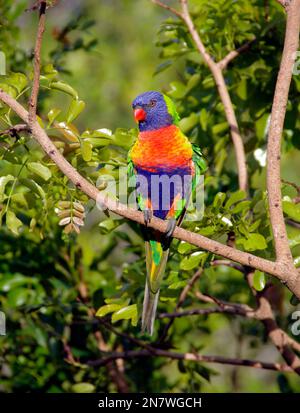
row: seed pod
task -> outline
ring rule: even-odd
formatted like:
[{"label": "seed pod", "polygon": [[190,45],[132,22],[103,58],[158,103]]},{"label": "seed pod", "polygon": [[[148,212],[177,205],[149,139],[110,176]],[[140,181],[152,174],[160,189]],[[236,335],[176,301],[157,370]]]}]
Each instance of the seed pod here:
[{"label": "seed pod", "polygon": [[59,208],[64,209],[70,208],[71,206],[71,202],[69,201],[59,201],[58,204]]},{"label": "seed pod", "polygon": [[73,226],[72,223],[70,223],[64,228],[64,232],[67,234],[68,234],[73,230]]},{"label": "seed pod", "polygon": [[59,225],[62,226],[69,224],[71,221],[71,217],[66,217],[64,218],[59,221]]},{"label": "seed pod", "polygon": [[78,235],[80,233],[80,229],[76,224],[72,224],[73,228]]},{"label": "seed pod", "polygon": [[76,210],[77,209],[73,209],[73,211],[72,211],[74,216],[79,217],[77,218],[83,219],[85,216],[85,214]]},{"label": "seed pod", "polygon": [[65,209],[67,210],[59,210],[57,213],[58,217],[62,218],[66,217],[70,217],[72,213],[73,212],[69,209]]},{"label": "seed pod", "polygon": [[80,212],[85,212],[84,206],[79,202],[73,202],[73,204],[74,208]]},{"label": "seed pod", "polygon": [[73,217],[73,220],[74,224],[78,225],[79,226],[84,226],[84,224],[83,220],[77,217]]}]

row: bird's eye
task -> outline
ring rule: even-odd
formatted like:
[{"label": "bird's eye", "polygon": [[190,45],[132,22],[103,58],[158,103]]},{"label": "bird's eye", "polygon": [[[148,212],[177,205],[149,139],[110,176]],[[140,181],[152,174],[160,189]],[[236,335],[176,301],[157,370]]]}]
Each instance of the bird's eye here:
[{"label": "bird's eye", "polygon": [[157,102],[157,101],[153,99],[151,100],[150,101],[149,106],[151,107],[155,107]]}]

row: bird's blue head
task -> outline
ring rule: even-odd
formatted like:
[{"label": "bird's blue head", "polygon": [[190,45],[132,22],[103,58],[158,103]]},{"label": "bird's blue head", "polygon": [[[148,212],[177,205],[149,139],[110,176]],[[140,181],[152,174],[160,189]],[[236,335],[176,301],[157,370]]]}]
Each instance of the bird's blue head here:
[{"label": "bird's blue head", "polygon": [[155,130],[172,125],[178,123],[179,119],[175,106],[172,100],[167,96],[159,92],[153,91],[149,91],[144,93],[137,96],[134,100],[132,104],[134,111],[134,116],[139,125],[139,131],[148,131]]}]

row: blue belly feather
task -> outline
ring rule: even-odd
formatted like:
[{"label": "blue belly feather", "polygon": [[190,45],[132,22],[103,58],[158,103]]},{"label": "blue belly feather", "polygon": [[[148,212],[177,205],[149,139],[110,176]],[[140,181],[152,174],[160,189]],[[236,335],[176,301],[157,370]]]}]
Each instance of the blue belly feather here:
[{"label": "blue belly feather", "polygon": [[190,167],[180,168],[167,168],[161,167],[153,171],[145,170],[147,169],[136,168],[136,180],[137,184],[136,189],[137,193],[145,200],[150,199],[154,216],[163,219],[165,219],[173,203],[175,197],[179,194],[182,199],[188,200],[190,196],[192,187],[192,176]]}]

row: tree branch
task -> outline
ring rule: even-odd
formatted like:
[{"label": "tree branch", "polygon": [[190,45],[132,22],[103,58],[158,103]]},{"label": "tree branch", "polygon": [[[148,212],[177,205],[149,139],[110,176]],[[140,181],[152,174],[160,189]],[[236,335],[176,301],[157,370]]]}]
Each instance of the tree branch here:
[{"label": "tree branch", "polygon": [[[298,273],[294,268],[294,273],[290,272],[286,272],[286,267],[279,262],[273,262],[246,252],[241,251],[205,237],[199,234],[191,232],[177,226],[172,237],[188,242],[198,247],[250,267],[255,268],[272,275],[276,277],[280,280],[300,299],[300,283],[294,283]],[[33,137],[41,146],[44,151],[55,163],[61,171],[76,187],[82,191],[89,197],[97,201],[98,205],[102,205],[111,211],[123,217],[138,223],[144,225],[144,220],[143,213],[130,208],[114,200],[106,198],[96,187],[79,174],[77,170],[64,158],[52,142],[38,122],[34,121],[31,129]],[[12,109],[25,123],[29,124],[28,113],[16,100],[0,89],[0,99]],[[167,228],[167,222],[163,220],[153,217],[147,226],[161,232],[165,232]]]},{"label": "tree branch", "polygon": [[226,69],[229,63],[238,56],[249,49],[253,43],[258,39],[254,38],[249,41],[235,50],[231,51],[221,60],[216,64],[222,69],[220,70],[222,70]]},{"label": "tree branch", "polygon": [[271,305],[266,295],[268,286],[260,293],[256,291],[253,287],[253,279],[254,273],[250,271],[247,275],[247,280],[252,292],[256,299],[257,304],[257,308],[255,311],[255,318],[263,323],[266,332],[268,336],[273,343],[289,366],[300,376],[300,361],[299,357],[295,354],[293,350],[299,351],[300,345],[286,334],[283,330],[279,328],[275,319]]},{"label": "tree branch", "polygon": [[186,353],[170,352],[165,350],[152,348],[152,351],[146,350],[135,350],[120,352],[114,352],[101,359],[90,361],[86,364],[95,367],[103,366],[114,360],[134,358],[155,357],[164,357],[176,360],[181,360],[199,362],[215,363],[229,365],[251,367],[261,369],[272,370],[286,372],[290,372],[294,371],[288,366],[277,363],[271,363],[246,359],[230,358],[219,356],[202,355],[194,353]]},{"label": "tree branch", "polygon": [[35,47],[34,54],[34,73],[32,90],[29,102],[29,127],[31,128],[33,122],[36,118],[37,102],[39,89],[40,75],[40,55],[41,51],[42,39],[45,28],[46,9],[47,3],[46,1],[41,1],[39,7],[39,21]]},{"label": "tree branch", "polygon": [[[287,12],[287,20],[284,47],[276,85],[271,116],[267,150],[267,187],[270,217],[271,224],[273,232],[276,255],[276,259],[285,264],[287,271],[293,271],[293,261],[291,252],[289,246],[282,206],[280,167],[281,151],[281,138],[283,130],[285,116],[289,90],[292,76],[292,72],[294,64],[299,41],[300,19],[300,0],[292,0],[286,8]],[[299,278],[294,274],[294,282],[299,284]]]},{"label": "tree branch", "polygon": [[19,134],[18,133],[25,131],[23,132],[29,132],[30,130],[27,124],[17,124],[5,130],[0,132],[0,136],[7,135],[14,137],[15,137]]},{"label": "tree branch", "polygon": [[152,2],[153,3],[171,12],[175,15],[179,17],[179,18],[183,18],[182,14],[174,8],[158,0],[151,0]]},{"label": "tree branch", "polygon": [[214,60],[207,51],[195,27],[189,12],[187,0],[180,0],[182,12],[178,12],[160,1],[152,0],[152,2],[170,11],[178,17],[185,23],[198,50],[211,72],[215,81],[219,95],[224,107],[226,117],[230,130],[235,152],[238,172],[239,186],[241,190],[247,191],[248,185],[248,178],[245,151],[238,124],[231,99],[226,85],[221,66],[217,63]]},{"label": "tree branch", "polygon": [[292,1],[290,0],[276,0],[280,5],[286,9],[290,3]]},{"label": "tree branch", "polygon": [[252,309],[248,310],[237,304],[226,304],[221,307],[203,308],[199,308],[187,310],[177,311],[170,313],[160,313],[158,318],[169,318],[173,320],[186,316],[199,315],[207,315],[219,313],[229,314],[236,315],[240,315],[249,318],[255,318],[255,310]]}]

